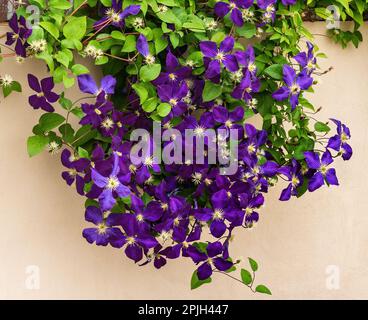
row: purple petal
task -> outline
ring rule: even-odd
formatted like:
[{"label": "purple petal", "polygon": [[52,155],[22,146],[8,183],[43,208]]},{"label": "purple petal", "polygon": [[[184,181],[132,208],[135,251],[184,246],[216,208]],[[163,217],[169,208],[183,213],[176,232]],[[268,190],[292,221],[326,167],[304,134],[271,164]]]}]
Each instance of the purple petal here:
[{"label": "purple petal", "polygon": [[217,60],[212,60],[209,64],[208,68],[205,74],[206,78],[211,79],[215,78],[220,75],[221,71],[221,66],[219,61]]},{"label": "purple petal", "polygon": [[309,180],[308,189],[311,193],[312,192],[316,190],[321,187],[324,183],[324,179],[322,173],[318,172]]},{"label": "purple petal", "polygon": [[286,86],[291,87],[293,84],[295,80],[296,76],[295,70],[290,66],[286,64],[286,65],[283,66],[283,76],[284,82],[288,85]]},{"label": "purple petal", "polygon": [[217,256],[221,254],[223,250],[223,246],[220,241],[215,241],[217,242],[209,243],[206,250],[209,257],[213,257]]},{"label": "purple petal", "polygon": [[336,170],[334,168],[330,168],[326,173],[326,181],[331,185],[339,185],[339,184],[336,174]]},{"label": "purple petal", "polygon": [[318,169],[321,167],[321,163],[319,157],[319,156],[317,153],[309,151],[308,151],[304,153],[307,164],[310,169]]},{"label": "purple petal", "polygon": [[103,218],[101,210],[98,207],[90,206],[86,208],[85,215],[85,219],[86,221],[94,223],[96,225],[97,225],[102,222],[103,222]]},{"label": "purple petal", "polygon": [[91,172],[92,175],[92,179],[95,184],[99,187],[104,189],[108,182],[108,178],[103,176],[94,169],[93,168]]},{"label": "purple petal", "polygon": [[238,9],[236,8],[232,10],[231,15],[231,19],[234,23],[235,25],[239,27],[243,26],[244,22],[243,20],[241,11]]},{"label": "purple petal", "polygon": [[212,269],[210,264],[208,263],[203,263],[197,270],[197,275],[199,280],[204,280],[208,278],[212,275]]},{"label": "purple petal", "polygon": [[82,92],[87,93],[89,93],[95,95],[97,94],[99,90],[94,80],[91,75],[87,74],[83,74],[83,75],[78,76],[78,82],[79,88]]},{"label": "purple petal", "polygon": [[227,15],[230,11],[230,7],[228,3],[221,2],[217,2],[214,8],[214,10],[216,15],[220,17],[223,17]]},{"label": "purple petal", "polygon": [[28,74],[28,81],[30,88],[37,92],[41,92],[41,88],[38,80],[34,75],[30,74]]},{"label": "purple petal", "polygon": [[235,56],[231,54],[232,55],[226,55],[223,61],[222,61],[224,65],[227,69],[228,70],[232,72],[236,72],[239,68],[237,62],[237,60]]},{"label": "purple petal", "polygon": [[233,37],[232,36],[228,36],[221,42],[220,47],[220,51],[224,53],[227,53],[232,51],[234,47],[235,41]]},{"label": "purple petal", "polygon": [[101,81],[101,89],[107,94],[114,94],[115,90],[116,83],[116,79],[112,76],[110,75],[106,75],[108,76],[103,77]]},{"label": "purple petal", "polygon": [[233,263],[222,258],[218,257],[214,259],[213,260],[214,265],[218,270],[222,271],[226,271],[232,267],[233,265]]},{"label": "purple petal", "polygon": [[215,42],[209,41],[202,41],[200,44],[200,49],[204,56],[207,57],[211,58],[215,58],[218,52],[217,44]]},{"label": "purple petal", "polygon": [[135,244],[131,244],[133,245],[128,245],[125,250],[125,253],[127,257],[135,261],[136,263],[142,259],[143,255],[143,253],[142,248]]},{"label": "purple petal", "polygon": [[139,35],[137,42],[137,49],[139,53],[145,57],[147,57],[149,54],[149,46],[146,37],[142,34]]},{"label": "purple petal", "polygon": [[284,100],[288,98],[290,94],[290,91],[288,87],[282,87],[280,88],[272,94],[272,96],[275,100],[280,101]]},{"label": "purple petal", "polygon": [[214,237],[219,238],[225,233],[226,229],[226,224],[221,220],[215,220],[211,222],[210,229],[211,233]]}]

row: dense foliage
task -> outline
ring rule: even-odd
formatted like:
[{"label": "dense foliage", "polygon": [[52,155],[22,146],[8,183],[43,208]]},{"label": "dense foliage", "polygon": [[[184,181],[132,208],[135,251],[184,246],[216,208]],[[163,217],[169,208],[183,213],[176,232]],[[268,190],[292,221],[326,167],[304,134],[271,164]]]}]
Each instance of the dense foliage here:
[{"label": "dense foliage", "polygon": [[[28,84],[35,93],[28,98],[31,107],[44,111],[28,140],[28,154],[33,156],[47,149],[53,154],[62,149],[61,160],[66,169],[61,175],[68,185],[75,184],[78,193],[87,197],[85,219],[95,225],[86,229],[82,233],[88,242],[124,249],[126,256],[142,266],[151,263],[161,269],[171,258],[188,257],[198,266],[192,277],[192,289],[210,281],[214,271],[236,279],[232,274],[240,268],[240,281],[256,292],[271,293],[265,285],[254,286],[254,274],[258,268],[257,262],[249,257],[250,271],[240,267],[241,260],[231,258],[229,247],[237,228],[250,229],[259,219],[259,211],[264,202],[264,194],[278,182],[286,185],[279,199],[285,201],[326,185],[339,185],[335,170],[331,165],[336,158],[350,159],[352,151],[348,143],[351,131],[338,120],[315,119],[317,112],[304,93],[313,93],[319,77],[328,71],[319,70],[317,58],[325,58],[314,43],[313,35],[306,29],[303,20],[328,19],[334,16],[325,6],[336,5],[343,21],[350,17],[354,22],[353,30],[332,29],[327,33],[344,46],[351,42],[357,46],[362,39],[359,31],[367,6],[367,1],[233,0],[228,1],[162,0],[99,0],[75,0],[73,8],[68,0],[30,0],[40,14],[21,6],[8,23],[11,29],[5,36],[5,47],[11,53],[3,53],[2,58],[16,57],[18,62],[31,57],[44,60],[51,77],[40,80],[34,75],[28,75]],[[160,143],[159,149],[179,150],[182,161],[183,145],[175,143],[191,128],[194,133],[194,147],[204,137],[207,129],[220,129],[223,134],[216,136],[217,156],[227,160],[231,158],[232,131],[237,133],[238,163],[236,171],[228,175],[221,174],[222,163],[158,162],[158,156],[151,148],[140,163],[130,155],[135,142],[130,141],[130,133],[140,128],[153,132],[155,122],[169,137]],[[54,88],[56,82],[68,88],[78,85],[84,96],[73,103],[66,94]],[[20,85],[8,75],[1,75],[1,84],[5,97],[13,91],[21,91]],[[100,82],[93,80],[87,66],[91,60],[100,67],[104,75]],[[262,128],[256,129],[248,120],[256,115],[262,118]],[[202,155],[207,161],[212,148],[210,141],[205,140],[206,152]],[[79,127],[71,126],[71,116],[78,119]],[[156,144],[152,137],[147,137],[148,146]]]}]

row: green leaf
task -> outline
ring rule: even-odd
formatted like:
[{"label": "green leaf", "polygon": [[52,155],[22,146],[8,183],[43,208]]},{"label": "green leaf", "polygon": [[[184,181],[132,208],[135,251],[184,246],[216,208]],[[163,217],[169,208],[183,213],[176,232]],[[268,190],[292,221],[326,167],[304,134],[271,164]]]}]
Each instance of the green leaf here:
[{"label": "green leaf", "polygon": [[64,36],[68,39],[75,39],[79,40],[82,39],[86,32],[87,24],[86,16],[83,16],[79,17],[72,17],[70,18],[68,23],[64,26],[63,31]]},{"label": "green leaf", "polygon": [[42,136],[32,136],[27,139],[27,148],[29,156],[32,157],[42,152],[45,148],[48,145],[49,141],[48,137]]},{"label": "green leaf", "polygon": [[255,36],[256,32],[256,26],[252,23],[246,23],[241,27],[237,27],[236,29],[236,33],[242,37],[249,39]]},{"label": "green leaf", "polygon": [[121,32],[117,30],[115,30],[111,32],[111,36],[113,39],[120,40],[125,40],[125,35]]},{"label": "green leaf", "polygon": [[65,10],[69,9],[72,6],[70,2],[66,0],[49,0],[48,5],[52,8],[58,9]]},{"label": "green leaf", "polygon": [[128,35],[126,38],[124,45],[121,51],[127,53],[132,52],[136,50],[136,37],[133,35]]},{"label": "green leaf", "polygon": [[252,277],[251,273],[247,270],[243,269],[241,269],[241,278],[244,284],[246,285],[250,285],[252,281]]},{"label": "green leaf", "polygon": [[255,272],[258,270],[258,264],[254,259],[250,258],[248,258],[248,260],[252,270]]},{"label": "green leaf", "polygon": [[167,103],[161,103],[157,108],[157,114],[158,112],[159,116],[163,117],[167,116],[170,113],[171,109],[171,105]]},{"label": "green leaf", "polygon": [[72,66],[71,69],[74,75],[76,75],[76,76],[89,73],[89,72],[88,68],[80,64],[76,64]]},{"label": "green leaf", "polygon": [[147,100],[148,96],[148,92],[144,85],[145,84],[138,83],[136,83],[132,85],[133,88],[139,97],[140,99],[140,103],[142,104]]},{"label": "green leaf", "polygon": [[62,124],[65,120],[65,119],[62,115],[55,113],[47,113],[42,115],[39,121],[39,125],[41,129],[45,132],[48,132],[53,129],[57,127]]},{"label": "green leaf", "polygon": [[155,64],[151,65],[147,65],[143,66],[140,70],[140,79],[145,82],[147,82],[155,80],[159,75],[161,71],[161,65],[159,64]]},{"label": "green leaf", "polygon": [[221,85],[215,84],[212,82],[208,80],[207,80],[204,87],[203,94],[203,102],[207,102],[212,101],[221,95],[222,91]]},{"label": "green leaf", "polygon": [[315,130],[318,132],[326,132],[326,133],[330,131],[331,130],[329,126],[326,124],[322,122],[316,122],[314,126]]},{"label": "green leaf", "polygon": [[265,294],[272,295],[271,291],[264,285],[258,285],[255,290],[256,292]]},{"label": "green leaf", "polygon": [[264,72],[268,75],[274,79],[279,80],[281,80],[283,77],[283,66],[279,64],[274,64],[265,69]]},{"label": "green leaf", "polygon": [[59,36],[59,30],[54,23],[43,21],[38,24],[43,28],[49,33],[57,40],[58,40]]},{"label": "green leaf", "polygon": [[198,278],[197,271],[194,271],[194,272],[191,279],[191,290],[193,290],[203,285],[204,284],[213,282],[212,281],[212,279],[210,278],[205,279],[207,280],[199,280]]},{"label": "green leaf", "polygon": [[158,98],[156,97],[152,97],[148,99],[142,104],[142,109],[146,112],[150,113],[154,111],[156,109],[158,102]]}]

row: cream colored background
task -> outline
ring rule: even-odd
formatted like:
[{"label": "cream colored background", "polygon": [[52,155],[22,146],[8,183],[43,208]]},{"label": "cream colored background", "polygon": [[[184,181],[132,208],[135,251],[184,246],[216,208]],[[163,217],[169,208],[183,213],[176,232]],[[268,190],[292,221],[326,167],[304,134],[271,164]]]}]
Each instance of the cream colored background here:
[{"label": "cream colored background", "polygon": [[[23,94],[15,94],[1,103],[0,152],[0,298],[7,299],[15,298],[28,299],[48,298],[124,299],[254,299],[263,297],[251,294],[247,288],[221,275],[216,275],[212,284],[204,286],[194,291],[189,290],[190,277],[194,267],[191,261],[183,259],[169,262],[166,267],[158,271],[151,266],[139,267],[125,257],[121,250],[91,246],[80,236],[84,226],[83,198],[77,195],[74,189],[66,186],[60,175],[62,167],[58,156],[53,157],[45,153],[31,160],[27,157],[25,142],[41,113],[30,108],[26,102],[29,92],[25,84]],[[282,186],[273,189],[267,197],[266,207],[261,211],[261,221],[253,231],[239,231],[232,246],[232,256],[254,257],[260,264],[260,270],[257,274],[257,282],[266,284],[273,290],[273,298],[348,299],[368,298],[368,195],[367,191],[368,133],[367,127],[368,119],[368,28],[364,28],[365,41],[358,50],[351,48],[343,50],[325,37],[318,36],[317,41],[323,51],[328,54],[329,59],[320,63],[323,68],[334,67],[334,71],[325,75],[313,98],[316,106],[324,106],[317,118],[325,121],[329,117],[335,117],[349,124],[353,134],[352,144],[355,154],[350,162],[338,161],[336,165],[341,187],[325,188],[300,199],[284,203],[277,201]],[[0,65],[0,74],[9,73],[26,84],[26,72],[47,75],[42,63],[30,61],[20,66],[8,60]],[[30,265],[36,265],[40,267],[41,285],[40,290],[26,290],[26,267]],[[337,265],[340,271],[340,290],[328,290],[326,286],[326,268],[330,265]],[[310,26],[315,33],[324,33],[324,25]]]}]

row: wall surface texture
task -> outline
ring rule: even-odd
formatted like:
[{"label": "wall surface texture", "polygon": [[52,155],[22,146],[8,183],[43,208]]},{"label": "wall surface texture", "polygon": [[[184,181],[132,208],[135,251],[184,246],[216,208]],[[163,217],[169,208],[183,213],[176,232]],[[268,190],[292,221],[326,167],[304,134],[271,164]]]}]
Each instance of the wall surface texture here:
[{"label": "wall surface texture", "polygon": [[[244,287],[221,275],[215,276],[213,283],[193,291],[189,289],[190,277],[194,267],[191,261],[177,259],[158,271],[151,266],[140,268],[126,258],[121,250],[91,246],[81,236],[82,229],[87,225],[84,221],[83,199],[76,194],[75,190],[66,186],[60,175],[62,167],[58,156],[51,156],[46,153],[30,160],[27,155],[25,142],[40,114],[29,107],[27,101],[29,93],[26,83],[26,73],[47,74],[43,64],[37,61],[29,61],[21,66],[10,60],[0,64],[0,74],[9,73],[24,83],[24,93],[14,94],[0,104],[2,122],[0,128],[0,213],[1,221],[0,244],[0,299],[77,298],[98,299],[260,299]],[[260,223],[251,231],[239,231],[232,247],[233,256],[253,257],[261,264],[256,280],[267,285],[274,291],[271,298],[286,299],[351,299],[368,298],[368,194],[367,190],[368,128],[368,29],[366,25],[364,32],[365,41],[358,50],[351,48],[343,50],[325,37],[317,36],[317,42],[322,50],[328,54],[329,59],[320,62],[322,68],[334,67],[333,71],[324,76],[313,98],[315,105],[324,107],[318,116],[321,121],[333,116],[349,124],[353,135],[352,143],[355,153],[350,163],[339,161],[336,166],[341,186],[322,189],[301,199],[283,203],[277,200],[283,185],[271,190],[261,214]],[[40,288],[36,290],[27,290],[27,272],[34,272],[33,265],[40,269]],[[329,285],[329,274],[334,271],[340,274],[339,289],[333,291]],[[315,24],[310,26],[315,34],[324,33],[324,25]]]}]

